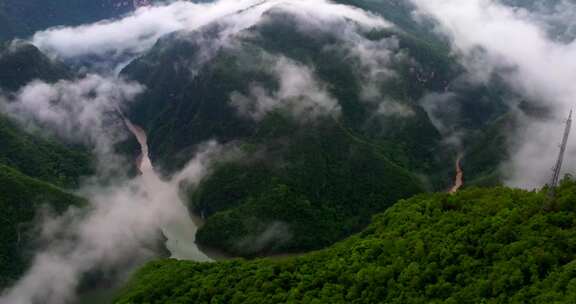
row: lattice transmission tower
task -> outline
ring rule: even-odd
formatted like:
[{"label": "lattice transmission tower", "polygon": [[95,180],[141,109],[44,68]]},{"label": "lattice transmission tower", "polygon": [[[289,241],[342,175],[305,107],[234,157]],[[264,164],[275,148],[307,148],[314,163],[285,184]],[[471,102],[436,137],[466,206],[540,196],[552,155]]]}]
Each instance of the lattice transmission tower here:
[{"label": "lattice transmission tower", "polygon": [[548,194],[550,198],[553,198],[555,194],[555,189],[559,183],[561,171],[568,140],[570,133],[572,121],[572,110],[570,110],[569,116],[566,122],[564,133],[559,153],[558,158],[553,171],[554,171],[552,179],[549,185],[549,190]]}]

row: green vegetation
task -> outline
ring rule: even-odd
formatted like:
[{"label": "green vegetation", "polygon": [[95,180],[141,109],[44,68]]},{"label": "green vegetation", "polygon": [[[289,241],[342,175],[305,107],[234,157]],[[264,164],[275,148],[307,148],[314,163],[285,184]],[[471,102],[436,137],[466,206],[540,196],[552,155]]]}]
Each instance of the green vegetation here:
[{"label": "green vegetation", "polygon": [[127,76],[147,86],[147,91],[139,96],[130,111],[130,120],[147,130],[148,139],[152,160],[156,165],[170,173],[182,168],[192,157],[195,145],[215,138],[224,142],[248,136],[254,132],[255,123],[238,115],[236,109],[229,104],[229,95],[234,91],[246,92],[249,81],[264,80],[270,76],[258,71],[258,67],[247,65],[246,69],[238,71],[232,65],[224,70],[228,57],[224,55],[218,58],[222,61],[204,65],[195,78],[191,79],[191,69],[198,68],[184,63],[192,61],[199,47],[186,41],[178,41],[169,36],[160,40],[154,50],[129,65],[123,72]]},{"label": "green vegetation", "polygon": [[[81,177],[94,173],[92,158],[84,148],[71,146],[59,142],[52,138],[25,131],[23,126],[6,116],[0,113],[0,207],[1,211],[0,222],[0,287],[6,286],[19,277],[29,264],[32,253],[33,230],[37,213],[44,205],[56,213],[61,213],[70,206],[84,204],[83,200],[61,189],[78,187]],[[50,82],[69,78],[72,74],[64,66],[49,59],[33,46],[25,44],[9,45],[0,45],[0,91],[11,93],[16,91],[30,81],[37,79]]]},{"label": "green vegetation", "polygon": [[199,263],[186,261],[162,260],[149,263],[135,275],[126,289],[117,299],[117,304],[140,303],[442,303],[570,303],[576,296],[576,183],[565,179],[558,190],[558,195],[548,212],[543,207],[547,200],[545,191],[533,192],[503,188],[481,189],[468,189],[455,195],[439,194],[422,195],[399,202],[384,213],[375,217],[372,224],[362,232],[327,249],[302,256],[282,259],[235,260],[215,263]]},{"label": "green vegetation", "polygon": [[300,129],[290,125],[290,120],[278,114],[269,117],[259,133],[252,139],[251,146],[256,147],[266,145],[278,149],[267,153],[279,156],[279,161],[257,160],[239,163],[226,163],[219,166],[211,177],[205,180],[192,195],[192,210],[209,217],[205,225],[198,231],[197,239],[200,244],[216,247],[237,255],[298,251],[322,248],[366,226],[372,214],[382,211],[398,200],[425,191],[418,179],[405,170],[393,164],[382,155],[377,148],[350,136],[333,122],[316,122],[313,133],[306,128]]},{"label": "green vegetation", "polygon": [[[403,75],[383,85],[383,99],[403,104],[416,114],[400,118],[375,116],[379,104],[362,101],[360,96],[362,82],[359,77],[358,62],[347,53],[340,37],[328,31],[311,34],[297,25],[298,20],[281,12],[270,12],[272,22],[265,22],[249,30],[238,49],[221,49],[209,63],[196,63],[199,50],[205,46],[197,45],[197,41],[208,41],[218,29],[189,33],[189,39],[181,39],[182,34],[163,37],[149,53],[131,63],[123,72],[125,76],[145,84],[148,89],[131,108],[130,116],[133,121],[145,127],[148,132],[153,160],[169,171],[173,171],[183,166],[194,150],[193,146],[212,138],[225,142],[251,137],[261,125],[248,118],[240,116],[230,102],[230,94],[237,92],[246,94],[255,83],[272,90],[278,85],[269,68],[271,62],[261,59],[266,56],[277,56],[286,57],[312,68],[319,79],[326,83],[330,94],[336,98],[342,108],[341,123],[347,128],[388,150],[387,157],[394,161],[405,156],[399,165],[426,174],[435,174],[441,166],[436,156],[441,138],[423,110],[417,105],[417,100],[427,90],[443,89],[445,84],[456,73],[452,70],[454,63],[445,53],[439,52],[426,43],[395,32],[364,33],[368,38],[377,41],[395,36],[400,40],[400,47],[419,62],[419,69],[410,69],[407,63],[397,63],[392,69],[400,69]],[[417,78],[425,74],[429,82],[422,84]],[[197,72],[191,76],[191,70]]]},{"label": "green vegetation", "polygon": [[[272,10],[263,22],[247,30],[235,47],[220,49],[207,59],[202,50],[210,47],[199,43],[214,40],[219,34],[219,27],[164,36],[152,50],[126,67],[121,74],[144,84],[148,88],[131,107],[129,117],[147,130],[152,159],[157,167],[171,173],[181,168],[192,156],[198,144],[214,138],[222,143],[240,143],[249,159],[219,165],[194,193],[189,194],[191,210],[207,218],[206,225],[198,231],[198,243],[243,256],[282,252],[293,252],[321,248],[364,228],[373,214],[385,210],[396,200],[429,190],[446,189],[452,178],[454,152],[444,146],[440,134],[419,102],[428,92],[443,92],[462,71],[443,43],[428,35],[390,30],[359,32],[367,43],[397,42],[398,52],[411,60],[393,59],[389,66],[398,76],[375,84],[382,97],[381,102],[370,102],[362,99],[363,81],[360,60],[352,56],[343,38],[330,30],[308,30],[300,25],[297,17],[280,10]],[[255,84],[272,92],[279,87],[278,77],[270,68],[273,58],[286,58],[310,68],[342,108],[341,115],[336,119],[301,120],[279,110],[259,121],[242,115],[230,100],[233,93],[248,95]],[[455,129],[461,126],[477,128],[496,113],[500,99],[492,98],[495,93],[484,88],[465,90],[460,88],[464,117],[452,123]],[[410,115],[378,115],[380,105],[389,102],[401,105]]]},{"label": "green vegetation", "polygon": [[93,174],[93,169],[91,156],[84,149],[80,148],[68,147],[37,134],[36,135],[25,132],[14,122],[0,115],[0,140],[2,143],[0,146],[0,163],[11,167],[29,176],[40,179],[61,187],[74,188],[78,186],[79,180],[82,176],[87,176]]},{"label": "green vegetation", "polygon": [[[376,84],[382,100],[376,103],[367,102],[361,98],[362,87],[365,83],[359,75],[366,72],[362,70],[360,62],[347,52],[347,47],[338,35],[328,30],[322,30],[318,33],[311,34],[304,29],[299,29],[299,20],[293,16],[280,12],[270,12],[269,22],[265,22],[252,29],[251,44],[271,54],[288,57],[313,68],[318,78],[328,85],[329,91],[338,101],[342,109],[341,123],[347,128],[387,151],[386,156],[397,164],[414,172],[420,172],[433,178],[433,188],[440,188],[446,186],[439,181],[445,178],[440,172],[444,166],[437,155],[444,152],[440,146],[441,137],[418,102],[428,91],[443,90],[446,85],[457,73],[458,67],[447,52],[438,51],[439,46],[428,43],[406,34],[390,30],[372,31],[363,34],[368,41],[378,43],[388,39],[397,40],[399,51],[412,58],[414,62],[400,60],[392,62],[388,68],[399,75],[380,84]],[[390,102],[403,105],[412,115],[396,115],[378,116],[378,106]],[[276,39],[277,35],[281,35],[284,39]]]},{"label": "green vegetation", "polygon": [[[0,113],[0,163],[12,167],[29,176],[46,181],[58,186],[72,188],[78,186],[79,177],[92,174],[93,169],[91,156],[83,148],[67,146],[51,138],[37,134],[26,132],[22,126]],[[69,78],[73,75],[65,66],[48,58],[35,47],[29,44],[19,43],[13,45],[5,44],[0,46],[0,91],[15,92],[31,81],[36,80],[51,82]]]},{"label": "green vegetation", "polygon": [[[502,84],[479,85],[463,83],[464,69],[451,56],[446,41],[432,32],[432,26],[412,20],[410,5],[404,1],[338,0],[374,12],[397,24],[398,28],[355,32],[351,40],[396,53],[385,66],[395,75],[374,81],[375,101],[363,97],[369,77],[340,30],[307,29],[298,18],[275,8],[260,24],[246,30],[231,48],[209,43],[220,40],[222,27],[209,25],[197,31],[167,35],[148,53],[128,65],[121,74],[148,87],[130,107],[129,118],[146,129],[154,165],[169,174],[181,169],[202,142],[213,139],[242,149],[242,160],[222,161],[198,187],[185,193],[191,210],[207,217],[197,236],[198,243],[244,257],[315,250],[340,242],[330,248],[295,258],[239,260],[210,264],[164,260],[151,263],[140,270],[117,303],[441,303],[563,302],[576,296],[574,219],[576,183],[564,181],[557,200],[543,209],[545,194],[507,189],[469,189],[455,195],[433,194],[402,200],[428,190],[444,189],[451,179],[455,151],[444,146],[441,134],[475,130],[463,144],[467,153],[463,163],[469,185],[492,185],[500,183],[497,167],[506,156],[505,131],[511,127],[502,98],[508,93]],[[14,121],[0,115],[0,226],[0,288],[18,277],[30,262],[35,214],[44,205],[58,213],[85,202],[61,189],[78,187],[80,177],[93,173],[90,156],[82,148],[61,144],[53,139],[25,132]],[[287,58],[310,69],[342,109],[338,117],[299,119],[285,109],[271,111],[261,120],[240,114],[230,97],[234,92],[249,96],[255,84],[270,93],[281,85],[271,66],[272,58]],[[0,40],[26,36],[37,30],[59,24],[78,24],[119,15],[128,8],[113,9],[110,1],[61,0],[45,1],[0,0]],[[48,82],[72,78],[75,74],[28,44],[7,44],[0,46],[0,89],[9,95],[36,78]],[[420,103],[432,91],[458,105],[430,109]],[[137,143],[132,139],[115,147],[120,153],[135,154]],[[401,115],[384,109],[388,102],[400,106]],[[430,116],[442,123],[434,125]]]},{"label": "green vegetation", "polygon": [[34,221],[37,211],[43,206],[49,207],[53,212],[60,213],[64,211],[70,206],[74,205],[78,206],[84,204],[83,200],[60,189],[50,184],[27,176],[7,166],[0,164],[0,207],[2,211],[0,217],[0,267],[0,286],[4,286],[16,279],[22,274],[29,262],[30,256],[30,240],[32,240],[31,230],[34,225]]},{"label": "green vegetation", "polygon": [[370,0],[336,0],[335,2],[347,5],[351,5],[382,16],[384,19],[389,21],[401,28],[403,32],[434,43],[438,43],[438,36],[433,31],[433,24],[430,22],[425,22],[422,19],[417,21],[412,15],[415,8],[413,4],[409,1],[399,0],[382,0],[378,1]]},{"label": "green vegetation", "polygon": [[510,115],[506,115],[500,118],[483,130],[479,130],[467,138],[466,141],[468,147],[462,165],[467,178],[466,185],[483,186],[494,186],[501,183],[502,177],[499,166],[501,165],[502,161],[508,159],[508,153],[506,149],[508,145],[507,135],[513,132],[517,127],[513,119]]},{"label": "green vegetation", "polygon": [[50,59],[34,46],[30,44],[20,43],[16,43],[12,44],[8,43],[2,44],[0,41],[0,89],[7,91],[16,91],[28,83],[33,80],[42,80],[48,82],[55,82],[58,80],[71,78],[72,74],[63,64],[54,61]]}]

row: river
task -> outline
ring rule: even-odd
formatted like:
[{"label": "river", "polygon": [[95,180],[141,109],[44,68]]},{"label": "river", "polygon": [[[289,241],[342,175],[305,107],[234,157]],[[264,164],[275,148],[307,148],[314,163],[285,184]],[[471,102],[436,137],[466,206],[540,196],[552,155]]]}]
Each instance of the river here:
[{"label": "river", "polygon": [[455,162],[455,178],[454,183],[452,187],[449,191],[449,193],[454,193],[458,192],[463,185],[464,184],[463,177],[463,171],[461,166],[461,162],[463,158],[463,156],[459,154]]},{"label": "river", "polygon": [[[190,216],[188,210],[180,198],[179,193],[178,180],[162,180],[155,170],[149,156],[149,150],[146,133],[143,129],[124,118],[124,122],[129,130],[136,138],[140,146],[141,152],[135,162],[141,175],[133,180],[141,188],[146,190],[145,200],[141,203],[145,205],[156,204],[166,207],[161,208],[162,212],[158,216],[161,220],[161,231],[166,239],[165,246],[170,253],[171,258],[204,262],[208,262],[222,259],[222,256],[215,254],[214,256],[205,254],[195,243],[196,234],[198,227]],[[81,304],[94,304],[111,303],[115,295],[125,282],[121,281],[104,281],[81,292],[74,303]]]},{"label": "river", "polygon": [[162,180],[155,170],[149,157],[149,149],[147,140],[147,136],[144,130],[138,126],[125,119],[126,126],[136,138],[141,148],[141,153],[137,160],[137,166],[142,176],[144,186],[154,192],[149,194],[160,203],[166,203],[168,208],[175,209],[170,212],[170,216],[161,228],[163,233],[167,240],[165,245],[171,254],[171,258],[198,261],[211,261],[213,260],[200,250],[195,242],[196,233],[198,228],[190,216],[188,210],[180,198],[179,193],[178,183],[174,181],[166,181]]},{"label": "river", "polygon": [[[167,240],[165,244],[171,255],[171,258],[187,260],[202,261],[208,261],[223,260],[231,258],[230,256],[217,250],[213,250],[209,248],[200,249],[195,242],[196,234],[198,227],[202,225],[202,220],[191,215],[179,196],[178,182],[162,180],[155,170],[149,156],[149,149],[146,132],[143,129],[124,118],[127,127],[137,140],[142,151],[136,161],[137,167],[143,178],[144,187],[151,189],[155,192],[164,193],[163,196],[154,199],[161,203],[170,204],[166,207],[174,209],[168,221],[166,221],[162,227],[162,231]],[[455,161],[455,174],[453,186],[450,188],[449,193],[455,193],[460,190],[464,183],[463,178],[463,172],[461,164],[464,155],[460,154]],[[287,255],[278,255],[278,257],[293,256],[289,254]]]}]

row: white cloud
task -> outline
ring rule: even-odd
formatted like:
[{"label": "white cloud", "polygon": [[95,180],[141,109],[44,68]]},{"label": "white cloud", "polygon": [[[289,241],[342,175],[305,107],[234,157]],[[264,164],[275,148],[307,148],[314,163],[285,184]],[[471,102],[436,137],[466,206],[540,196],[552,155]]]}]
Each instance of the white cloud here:
[{"label": "white cloud", "polygon": [[[222,147],[212,142],[198,148],[195,156],[183,170],[168,180],[162,180],[154,171],[151,165],[142,167],[142,175],[130,180],[108,180],[102,185],[99,178],[86,180],[77,193],[90,201],[87,207],[70,209],[62,216],[47,215],[40,224],[41,232],[39,238],[46,246],[37,252],[30,268],[14,287],[7,290],[0,296],[0,303],[16,303],[29,304],[39,302],[53,304],[65,303],[74,299],[76,290],[83,276],[92,271],[119,272],[124,275],[156,254],[151,248],[159,241],[159,233],[162,229],[168,240],[166,246],[172,252],[173,257],[206,261],[207,257],[199,251],[194,242],[196,227],[192,222],[180,197],[180,186],[184,183],[195,186],[209,170],[212,161],[221,155]],[[24,124],[73,140],[82,140],[91,144],[99,160],[99,177],[107,177],[109,171],[123,167],[126,161],[114,153],[113,145],[128,135],[122,119],[117,110],[122,108],[144,89],[141,85],[95,75],[90,75],[78,80],[65,80],[52,84],[35,81],[24,87],[12,97],[0,99],[0,110]]]},{"label": "white cloud", "polygon": [[125,103],[131,100],[145,89],[142,85],[120,79],[108,78],[96,75],[88,75],[80,80],[62,80],[54,84],[50,84],[40,81],[34,81],[25,86],[7,101],[0,103],[0,111],[14,118],[29,127],[34,127],[54,132],[57,136],[93,146],[98,156],[110,156],[114,144],[127,136],[121,122],[119,127],[114,128],[110,126],[118,123],[116,111],[125,107]]},{"label": "white cloud", "polygon": [[449,126],[447,122],[459,116],[460,105],[455,100],[456,94],[449,92],[443,93],[430,93],[426,95],[420,100],[420,104],[427,114],[435,128],[445,135],[448,135],[456,131]]},{"label": "white cloud", "polygon": [[209,260],[194,244],[196,228],[190,220],[187,210],[179,198],[179,186],[181,182],[196,183],[203,177],[210,165],[210,161],[220,153],[222,147],[214,143],[209,143],[201,149],[182,173],[168,181],[161,180],[151,168],[140,176],[127,182],[110,186],[85,185],[78,193],[90,199],[90,206],[82,209],[71,209],[65,215],[57,217],[47,217],[42,225],[41,240],[46,241],[47,246],[36,254],[31,267],[15,286],[0,296],[0,303],[32,304],[40,302],[48,304],[67,303],[74,299],[76,290],[83,275],[95,270],[117,272],[122,269],[127,270],[122,274],[129,274],[130,270],[158,254],[153,251],[154,243],[159,241],[158,233],[162,230],[169,239],[168,246],[174,257],[205,261]]},{"label": "white cloud", "polygon": [[274,110],[279,109],[288,110],[295,118],[308,120],[320,116],[331,115],[337,117],[340,113],[340,107],[336,99],[330,96],[325,85],[320,82],[315,76],[313,70],[306,66],[284,57],[278,57],[272,65],[271,71],[277,79],[279,83],[279,87],[277,91],[270,93],[266,89],[259,85],[255,84],[251,87],[249,97],[236,92],[231,95],[232,104],[236,106],[241,114],[251,117],[258,120],[263,118],[266,114]]},{"label": "white cloud", "polygon": [[[554,111],[555,119],[545,122],[530,120],[522,122],[526,125],[520,134],[515,134],[520,147],[510,147],[512,162],[506,166],[509,176],[509,185],[530,188],[537,187],[547,182],[557,153],[556,143],[560,140],[562,131],[561,121],[567,114],[576,99],[576,86],[572,83],[576,76],[576,43],[559,41],[548,36],[545,28],[530,14],[504,6],[495,1],[487,0],[412,0],[423,14],[429,14],[441,24],[439,30],[447,34],[451,39],[455,52],[461,56],[465,64],[475,61],[484,63],[484,72],[498,73],[502,77],[520,94],[530,100],[549,107]],[[576,167],[573,161],[576,156],[576,146],[568,150],[566,170],[573,171]],[[467,65],[472,72],[479,65]]]},{"label": "white cloud", "polygon": [[260,21],[264,13],[273,8],[279,8],[309,17],[310,22],[323,22],[337,18],[346,18],[371,27],[389,26],[388,22],[359,9],[322,0],[220,0],[215,2],[203,3],[195,3],[187,1],[178,1],[163,5],[141,8],[134,13],[121,19],[74,27],[54,28],[36,33],[32,38],[32,43],[45,51],[65,59],[91,55],[111,57],[122,57],[130,54],[134,55],[139,54],[151,48],[158,39],[164,35],[178,31],[192,31],[214,22],[218,22],[228,27],[224,36],[229,36],[254,25]]},{"label": "white cloud", "polygon": [[[49,216],[44,220],[41,238],[50,242],[37,254],[32,266],[13,288],[7,290],[0,298],[1,303],[64,303],[73,298],[81,277],[90,271],[115,269],[135,264],[153,255],[146,244],[156,239],[158,230],[162,228],[170,240],[167,245],[175,257],[206,260],[193,243],[196,226],[192,224],[178,194],[181,184],[195,185],[208,171],[213,159],[223,157],[223,147],[211,142],[200,149],[196,156],[182,171],[166,181],[159,178],[151,168],[137,178],[103,186],[92,180],[81,188],[78,193],[91,200],[87,208],[70,210],[63,216]],[[31,41],[41,49],[63,59],[73,59],[85,56],[96,56],[115,61],[140,54],[151,48],[161,36],[178,31],[193,31],[218,21],[225,29],[220,38],[222,44],[235,34],[260,22],[264,13],[273,8],[283,9],[325,28],[349,19],[365,27],[389,27],[389,23],[361,10],[323,0],[221,0],[211,3],[195,3],[179,1],[165,5],[141,9],[125,18],[76,27],[55,28],[40,32],[33,36]],[[100,166],[110,169],[121,165],[113,151],[113,144],[128,135],[122,122],[114,112],[125,105],[145,89],[142,85],[115,78],[90,74],[80,80],[64,80],[53,84],[37,81],[30,83],[13,96],[1,102],[0,110],[26,124],[50,130],[64,137],[91,143],[101,160]],[[255,84],[250,96],[235,95],[239,109],[256,118],[273,109],[287,105],[295,116],[310,117],[339,114],[340,108],[337,102],[328,92],[326,85],[316,78],[314,69],[286,58],[279,58],[271,67],[272,73],[278,77],[279,89],[271,94]],[[368,58],[379,54],[374,47],[368,46],[357,53],[365,65],[385,63],[385,58]],[[174,239],[185,238],[180,244]]]}]

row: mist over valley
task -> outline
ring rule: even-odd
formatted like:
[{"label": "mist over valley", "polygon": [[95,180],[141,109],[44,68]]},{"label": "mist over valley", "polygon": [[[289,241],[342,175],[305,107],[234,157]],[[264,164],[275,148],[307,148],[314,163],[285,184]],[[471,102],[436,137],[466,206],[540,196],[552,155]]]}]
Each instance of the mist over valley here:
[{"label": "mist over valley", "polygon": [[0,0],[0,289],[0,304],[190,303],[568,303],[575,297],[576,183],[571,176],[576,169],[576,148],[570,136],[576,74],[576,5],[567,0],[267,0],[149,1],[77,0],[29,1]]}]

